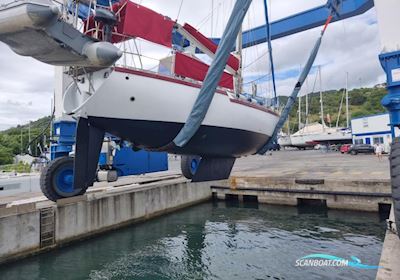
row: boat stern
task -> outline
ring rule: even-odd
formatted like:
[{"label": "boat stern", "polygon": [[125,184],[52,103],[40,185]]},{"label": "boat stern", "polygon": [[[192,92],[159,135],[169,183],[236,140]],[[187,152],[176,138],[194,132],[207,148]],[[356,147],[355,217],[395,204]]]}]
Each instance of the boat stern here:
[{"label": "boat stern", "polygon": [[86,117],[89,108],[90,102],[100,94],[99,90],[102,86],[108,79],[113,72],[113,68],[106,68],[94,72],[86,73],[82,73],[76,76],[71,79],[71,83],[67,88],[64,95],[63,100],[63,109],[65,114],[76,117]]}]

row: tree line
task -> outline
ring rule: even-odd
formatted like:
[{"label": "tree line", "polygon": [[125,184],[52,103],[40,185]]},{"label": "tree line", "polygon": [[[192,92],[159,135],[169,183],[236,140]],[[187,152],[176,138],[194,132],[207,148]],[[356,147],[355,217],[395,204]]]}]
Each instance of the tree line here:
[{"label": "tree line", "polygon": [[20,125],[0,132],[0,165],[9,164],[13,163],[14,156],[18,154],[28,154],[28,149],[29,139],[33,140],[36,138],[45,130],[45,133],[36,140],[32,142],[30,146],[30,150],[31,154],[38,157],[40,154],[39,144],[43,150],[43,146],[49,146],[50,130],[47,126],[50,120],[49,116],[38,119],[38,120],[24,125]]}]

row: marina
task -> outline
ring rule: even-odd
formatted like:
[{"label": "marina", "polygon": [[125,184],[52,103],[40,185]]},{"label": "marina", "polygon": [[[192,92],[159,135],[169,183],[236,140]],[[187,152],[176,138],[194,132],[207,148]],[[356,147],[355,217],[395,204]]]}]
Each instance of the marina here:
[{"label": "marina", "polygon": [[399,280],[400,276],[400,64],[399,0],[326,0],[308,1],[228,0],[196,1],[174,0],[3,0],[0,7],[0,279],[350,279]]}]

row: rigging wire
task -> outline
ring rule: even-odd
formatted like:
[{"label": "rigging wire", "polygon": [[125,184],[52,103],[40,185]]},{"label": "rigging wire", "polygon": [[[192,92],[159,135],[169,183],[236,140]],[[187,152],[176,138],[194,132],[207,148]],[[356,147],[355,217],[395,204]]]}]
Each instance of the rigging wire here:
[{"label": "rigging wire", "polygon": [[250,67],[259,61],[264,57],[269,54],[268,50],[267,52],[265,52],[259,56],[254,60],[242,68],[245,69],[246,69]]},{"label": "rigging wire", "polygon": [[180,16],[183,4],[183,1],[185,0],[181,0],[180,6],[179,7],[177,16],[176,20],[177,22]]},{"label": "rigging wire", "polygon": [[[309,77],[306,81],[307,89],[308,93],[305,95],[309,96],[308,95],[310,96],[305,98],[308,98],[308,104],[309,104],[308,108],[308,112],[305,114],[306,122],[308,122],[308,119],[310,115],[310,109],[312,102],[312,95],[308,94],[310,93],[308,86]],[[315,76],[312,89],[311,94],[315,92],[316,85],[317,81],[317,75],[315,75]]]},{"label": "rigging wire", "polygon": [[196,25],[196,29],[200,30],[204,25],[205,24],[209,21],[211,17],[213,12],[215,12],[215,11],[219,6],[220,8],[221,2],[219,2],[217,6],[213,8],[211,12],[205,17]]},{"label": "rigging wire", "polygon": [[271,27],[269,19],[268,6],[267,0],[263,0],[264,5],[264,9],[266,22],[266,28],[268,43],[269,56],[272,79],[274,98],[274,104],[275,108],[279,106],[279,104],[277,104],[277,94],[276,89],[275,72],[273,58],[272,50],[271,33]]},{"label": "rigging wire", "polygon": [[[247,61],[250,56],[250,54],[254,54],[253,53],[256,55],[257,58],[259,55],[259,50],[257,45],[253,45],[249,47],[254,47],[256,52],[250,52],[248,48],[247,51],[244,51],[242,61],[243,59],[243,65],[245,64],[244,61]],[[253,3],[249,9],[247,16],[247,24],[248,24],[247,28],[250,29],[251,29],[252,24],[251,20],[252,18],[252,14],[255,14],[254,4]],[[250,32],[249,35],[250,39],[254,42],[254,32]],[[243,68],[242,66],[242,71],[243,71],[248,68],[248,66],[244,66]],[[252,61],[251,65],[255,64]],[[255,71],[259,70],[256,67]]]},{"label": "rigging wire", "polygon": [[[34,155],[33,155],[31,151],[31,147],[32,143],[33,143],[46,134],[52,123],[55,115],[55,102],[52,109],[52,113],[48,122],[43,130],[34,138],[27,144],[25,149],[27,152],[27,154],[33,157],[38,157]],[[47,160],[48,160],[46,156],[44,155],[40,155],[39,158],[43,158]],[[41,124],[39,126],[43,124],[41,122]]]},{"label": "rigging wire", "polygon": [[[269,53],[267,49],[267,51],[260,54],[260,45],[255,43],[256,36],[254,30],[255,24],[252,24],[252,19],[259,13],[256,6],[253,2],[251,9],[250,9],[247,17],[248,21],[248,28],[249,30],[248,35],[250,39],[253,43],[250,47],[255,48],[255,51],[249,51],[245,52],[246,56],[246,60],[249,60],[250,54],[254,54],[256,57],[250,56],[254,59],[244,65],[243,70],[246,70],[254,65],[256,66],[252,72],[261,73],[265,72],[265,64],[255,64],[264,58]],[[269,79],[264,83],[259,83],[259,91],[263,97],[268,98],[269,94],[267,93],[271,92],[271,80]],[[269,72],[264,76],[246,83],[245,85],[252,84],[261,79],[265,77],[269,77],[271,73]],[[270,69],[269,60],[266,61],[267,69]]]},{"label": "rigging wire", "polygon": [[244,85],[247,85],[261,80],[265,78],[268,78],[269,76],[269,74],[265,74],[267,75],[263,75],[259,77],[258,78],[248,82],[244,83]]},{"label": "rigging wire", "polygon": [[265,144],[257,153],[261,155],[266,153],[271,147],[273,143],[276,139],[278,133],[282,128],[293,106],[305,80],[310,72],[311,69],[319,52],[322,43],[323,37],[326,31],[328,26],[332,20],[333,16],[331,14],[327,19],[325,24],[313,48],[305,66],[302,71],[298,80],[284,108],[272,134],[268,141]]}]

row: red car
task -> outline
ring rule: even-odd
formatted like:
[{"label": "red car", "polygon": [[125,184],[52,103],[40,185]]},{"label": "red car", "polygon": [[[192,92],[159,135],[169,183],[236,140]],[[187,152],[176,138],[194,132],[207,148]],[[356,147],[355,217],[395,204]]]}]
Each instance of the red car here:
[{"label": "red car", "polygon": [[341,146],[340,151],[342,154],[348,153],[349,150],[351,146],[351,144],[345,144]]}]

